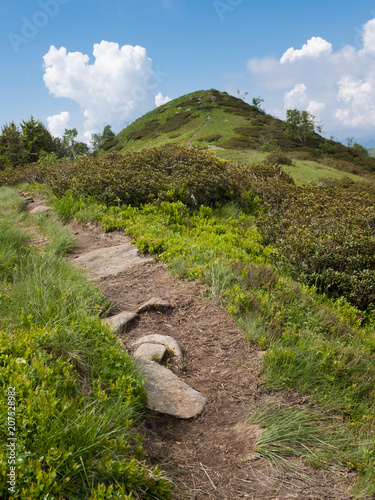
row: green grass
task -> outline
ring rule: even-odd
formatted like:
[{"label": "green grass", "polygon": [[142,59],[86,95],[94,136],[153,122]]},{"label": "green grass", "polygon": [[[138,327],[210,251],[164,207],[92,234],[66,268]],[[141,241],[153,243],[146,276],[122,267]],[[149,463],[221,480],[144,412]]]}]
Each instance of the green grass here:
[{"label": "green grass", "polygon": [[300,406],[282,406],[271,401],[255,411],[246,422],[251,425],[255,425],[261,429],[256,444],[255,451],[278,467],[292,469],[298,473],[298,469],[293,468],[287,458],[291,456],[299,457],[311,464],[322,466],[327,465],[327,463],[340,460],[340,454],[346,446],[347,441],[340,439],[334,426],[334,418],[325,416],[321,411],[315,410]]},{"label": "green grass", "polygon": [[283,170],[290,175],[298,186],[314,183],[318,184],[327,179],[340,180],[348,180],[354,182],[359,182],[363,181],[363,177],[361,176],[339,170],[313,161],[299,160],[293,160],[293,165],[283,165]]},{"label": "green grass", "polygon": [[257,150],[248,150],[244,151],[234,150],[214,150],[214,153],[221,158],[231,160],[239,163],[244,164],[263,163],[269,153]]},{"label": "green grass", "polygon": [[20,225],[26,225],[28,215],[18,210],[24,206],[16,190],[0,188],[0,212],[2,229],[0,239],[2,262],[0,272],[0,382],[3,392],[0,407],[1,414],[6,416],[8,411],[6,394],[9,387],[15,387],[16,413],[16,491],[9,491],[7,483],[9,469],[7,444],[9,433],[5,417],[0,424],[1,441],[0,450],[0,498],[53,498],[82,499],[126,498],[171,498],[170,486],[157,468],[149,469],[143,461],[141,438],[136,432],[145,400],[143,383],[136,371],[135,363],[117,344],[114,336],[108,327],[103,326],[99,316],[109,305],[102,292],[86,279],[83,273],[72,267],[62,256],[64,249],[70,248],[72,239],[66,228],[58,227],[53,218],[36,218],[37,226],[50,237],[50,244],[44,251],[28,246]]},{"label": "green grass", "polygon": [[[128,207],[108,207],[81,200],[76,217],[84,221],[94,219],[106,230],[124,230],[133,237],[135,243],[142,252],[154,252],[182,277],[201,280],[206,283],[208,292],[232,314],[248,338],[262,349],[267,350],[264,369],[264,385],[274,389],[296,390],[309,396],[309,401],[320,406],[323,411],[343,415],[342,429],[350,441],[339,456],[339,462],[356,471],[359,478],[355,491],[359,499],[375,493],[375,394],[373,390],[375,383],[375,358],[374,322],[370,321],[363,325],[360,320],[361,312],[343,300],[333,301],[316,293],[313,289],[280,275],[268,261],[274,249],[262,245],[262,238],[256,228],[254,216],[244,214],[233,204],[214,209],[202,206],[198,212],[190,212],[181,202],[171,203],[147,204],[140,208]],[[60,201],[64,207],[64,198]]]}]

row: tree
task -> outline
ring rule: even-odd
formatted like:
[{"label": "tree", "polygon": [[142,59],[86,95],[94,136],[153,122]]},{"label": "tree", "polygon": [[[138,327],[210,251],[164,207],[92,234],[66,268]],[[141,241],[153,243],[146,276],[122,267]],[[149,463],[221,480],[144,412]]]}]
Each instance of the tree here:
[{"label": "tree", "polygon": [[4,125],[1,130],[0,141],[0,168],[3,169],[10,166],[15,168],[19,165],[24,165],[26,162],[27,156],[23,141],[22,133],[13,121]]},{"label": "tree", "polygon": [[73,129],[65,129],[62,141],[62,145],[64,150],[65,156],[72,158],[76,158],[76,154],[74,149],[75,141],[76,136],[77,138],[78,132],[76,128],[71,128]]},{"label": "tree", "polygon": [[355,142],[353,146],[353,149],[362,156],[367,157],[369,156],[369,152],[368,151],[365,147],[360,144],[356,142]]},{"label": "tree", "polygon": [[26,151],[27,158],[26,159],[27,163],[37,162],[41,155],[48,153],[57,153],[58,150],[56,142],[54,138],[40,120],[35,120],[31,115],[28,121],[23,120],[21,124],[23,141]]},{"label": "tree", "polygon": [[252,106],[253,110],[257,111],[262,114],[265,114],[265,112],[260,106],[263,101],[264,103],[264,99],[258,97],[252,99]]},{"label": "tree", "polygon": [[103,135],[99,133],[95,133],[91,135],[91,139],[90,142],[92,149],[93,152],[96,152],[100,147],[102,136]]},{"label": "tree", "polygon": [[73,150],[74,148],[75,157],[90,154],[90,150],[88,145],[86,143],[82,142],[75,142],[74,145]]},{"label": "tree", "polygon": [[240,89],[237,89],[237,94],[239,99],[244,100],[245,100],[245,99],[248,94],[248,92],[241,92]]},{"label": "tree", "polygon": [[347,146],[351,148],[353,147],[354,142],[354,138],[352,137],[348,137],[346,138],[347,144]]},{"label": "tree", "polygon": [[314,115],[306,111],[302,111],[295,109],[288,109],[286,115],[285,128],[286,134],[298,138],[302,142],[306,142],[307,137],[315,133],[315,132],[322,133],[322,124],[317,121]]},{"label": "tree", "polygon": [[115,138],[115,134],[112,130],[110,125],[106,125],[103,130],[102,134],[98,133],[92,134],[90,142],[92,147],[93,152],[97,151],[98,149],[102,148],[105,143]]}]

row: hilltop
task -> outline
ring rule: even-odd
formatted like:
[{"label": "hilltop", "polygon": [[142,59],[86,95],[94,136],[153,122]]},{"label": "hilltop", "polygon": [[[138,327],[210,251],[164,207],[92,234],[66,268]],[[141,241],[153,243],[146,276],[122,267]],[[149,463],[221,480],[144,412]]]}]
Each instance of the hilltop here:
[{"label": "hilltop", "polygon": [[[285,122],[264,112],[260,107],[261,99],[254,99],[253,104],[249,104],[242,99],[217,90],[216,89],[197,91],[184,95],[165,104],[146,114],[121,131],[118,135],[104,144],[103,151],[124,153],[139,151],[143,149],[168,144],[177,144],[182,146],[213,150],[219,157],[249,164],[269,161],[285,165],[284,169],[291,175],[297,183],[318,182],[322,179],[345,179],[350,182],[362,180],[375,170],[375,158],[368,156],[363,148],[347,147],[335,140],[327,139],[315,132],[308,135],[303,141],[286,133]],[[286,153],[288,157],[276,155],[281,152]]]}]

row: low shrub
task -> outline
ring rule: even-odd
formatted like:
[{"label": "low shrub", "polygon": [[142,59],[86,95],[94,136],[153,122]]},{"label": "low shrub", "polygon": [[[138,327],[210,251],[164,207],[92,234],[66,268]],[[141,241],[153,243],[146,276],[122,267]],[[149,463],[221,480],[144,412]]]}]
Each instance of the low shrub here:
[{"label": "low shrub", "polygon": [[375,199],[373,195],[348,189],[329,187],[317,187],[315,188],[297,188],[293,191],[289,191],[285,199],[259,222],[263,234],[267,243],[276,245],[278,249],[278,262],[282,264],[292,276],[316,287],[321,292],[335,298],[344,297],[359,309],[371,311],[375,306],[375,290],[372,284],[375,270],[375,238],[374,234],[375,218]]},{"label": "low shrub", "polygon": [[284,153],[280,152],[272,152],[266,157],[266,161],[269,163],[274,163],[282,165],[291,165],[294,163],[293,162],[290,156]]}]

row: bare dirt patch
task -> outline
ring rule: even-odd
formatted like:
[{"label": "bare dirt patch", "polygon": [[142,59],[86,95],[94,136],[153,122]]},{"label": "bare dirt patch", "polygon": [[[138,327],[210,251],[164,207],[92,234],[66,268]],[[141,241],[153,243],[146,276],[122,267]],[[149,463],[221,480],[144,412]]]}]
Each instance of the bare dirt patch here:
[{"label": "bare dirt patch", "polygon": [[[162,263],[148,263],[115,276],[101,279],[100,285],[113,305],[111,315],[124,311],[136,311],[141,304],[152,297],[160,297],[169,301],[173,307],[165,312],[149,311],[141,314],[120,338],[128,348],[139,337],[154,333],[173,336],[180,344],[184,353],[184,362],[168,360],[167,364],[180,378],[207,398],[205,412],[195,420],[181,420],[165,415],[151,413],[144,423],[146,458],[150,464],[160,466],[176,485],[176,498],[203,500],[208,499],[351,499],[347,489],[352,479],[346,470],[335,468],[324,470],[310,468],[296,460],[289,463],[301,472],[280,472],[253,451],[261,429],[243,424],[253,411],[272,396],[291,405],[301,402],[301,396],[293,393],[276,395],[263,390],[261,384],[262,363],[263,355],[249,344],[228,313],[210,299],[203,285],[197,282],[184,282],[171,275]],[[82,226],[75,223],[73,230],[77,238],[77,248],[71,258],[95,248],[117,245],[129,239],[121,232],[106,234],[93,225]]]}]

